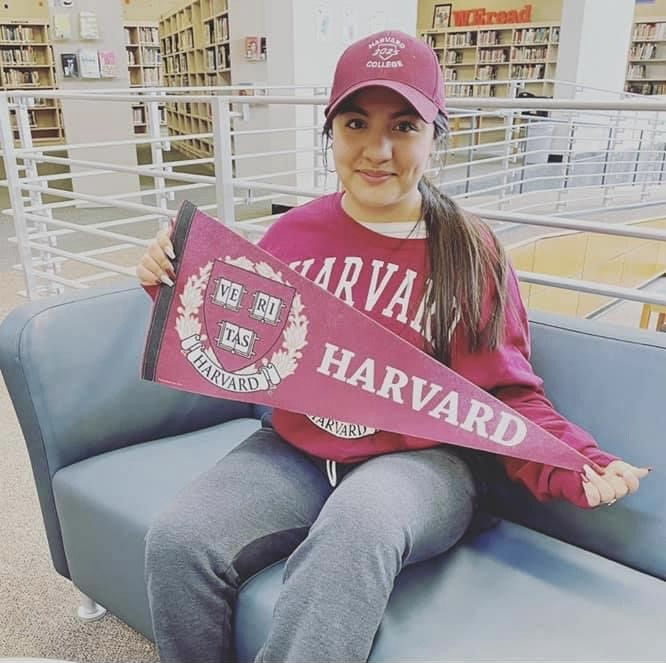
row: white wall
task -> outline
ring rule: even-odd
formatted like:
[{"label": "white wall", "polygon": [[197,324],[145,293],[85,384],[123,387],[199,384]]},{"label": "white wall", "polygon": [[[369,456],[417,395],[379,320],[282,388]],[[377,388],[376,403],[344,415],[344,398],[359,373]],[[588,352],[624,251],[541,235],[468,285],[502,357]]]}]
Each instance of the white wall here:
[{"label": "white wall", "polygon": [[[392,3],[389,7],[385,0],[366,0],[359,2],[324,0],[288,0],[281,2],[263,0],[265,29],[268,42],[268,59],[266,63],[266,81],[272,85],[293,85],[306,86],[298,92],[310,95],[314,93],[312,86],[322,86],[321,92],[330,85],[338,57],[349,43],[363,36],[382,29],[399,29],[412,35],[416,34],[417,2]],[[323,106],[314,113],[312,107],[275,107],[270,108],[270,125],[274,127],[312,126],[314,122],[323,120]],[[306,147],[312,144],[312,132],[299,132],[295,146],[288,137],[275,137],[270,141],[274,149]],[[281,166],[291,169],[312,169],[313,156],[305,154],[282,161]],[[312,175],[301,175],[288,182],[310,190],[313,184]],[[247,0],[233,0],[248,5],[256,4]]]},{"label": "white wall", "polygon": [[[556,80],[575,82],[584,86],[619,93],[624,90],[628,49],[630,44],[635,4],[634,0],[612,0],[612,4],[606,0],[563,0],[562,17],[558,63],[556,73]],[[599,93],[591,91],[576,92],[568,86],[557,86],[554,96],[581,99],[588,98],[600,100]]]},{"label": "white wall", "polygon": [[[71,39],[53,42],[57,85],[62,90],[76,90],[87,91],[97,89],[129,88],[129,83],[123,26],[123,11],[121,2],[98,2],[94,0],[77,0],[71,8],[51,7],[51,18],[55,14],[69,14],[72,27]],[[67,144],[125,140],[133,138],[131,103],[127,102],[99,102],[63,100],[63,119]],[[86,79],[64,78],[60,60],[60,53],[78,52],[80,47],[115,51],[117,59],[117,77],[105,79]],[[115,174],[73,178],[74,192],[101,195],[109,195],[139,191],[139,176],[128,174]],[[137,166],[135,146],[105,147],[102,154],[99,148],[86,148],[72,151],[69,156],[75,158],[103,161],[122,165]],[[81,41],[79,33],[79,11],[92,11],[98,16],[99,40]],[[73,167],[72,172],[90,169]]]}]

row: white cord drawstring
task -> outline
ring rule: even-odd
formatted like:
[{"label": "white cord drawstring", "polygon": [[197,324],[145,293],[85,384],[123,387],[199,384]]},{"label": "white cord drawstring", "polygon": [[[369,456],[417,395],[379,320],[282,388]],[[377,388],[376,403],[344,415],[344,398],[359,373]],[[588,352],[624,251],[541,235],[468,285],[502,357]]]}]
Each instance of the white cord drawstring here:
[{"label": "white cord drawstring", "polygon": [[337,484],[337,472],[336,461],[327,459],[326,462],[326,469],[329,482],[331,487],[335,488]]}]

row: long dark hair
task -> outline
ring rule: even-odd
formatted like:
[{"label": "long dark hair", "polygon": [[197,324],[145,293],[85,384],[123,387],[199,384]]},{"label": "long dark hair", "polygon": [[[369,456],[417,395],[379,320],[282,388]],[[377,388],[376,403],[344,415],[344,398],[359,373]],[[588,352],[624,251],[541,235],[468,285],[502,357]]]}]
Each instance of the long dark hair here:
[{"label": "long dark hair", "polygon": [[[473,352],[486,348],[493,349],[501,343],[504,326],[506,303],[507,260],[505,251],[491,228],[480,218],[464,213],[455,202],[439,190],[427,177],[423,176],[418,186],[422,199],[422,214],[427,232],[430,273],[424,310],[423,328],[430,331],[432,355],[447,366],[451,361],[453,331],[461,324],[469,340],[469,350]],[[438,147],[443,147],[448,133],[447,117],[441,111],[434,121],[434,134]],[[489,319],[482,319],[484,298],[490,292],[492,296]],[[326,142],[332,138],[332,117],[328,116],[323,132]]]}]

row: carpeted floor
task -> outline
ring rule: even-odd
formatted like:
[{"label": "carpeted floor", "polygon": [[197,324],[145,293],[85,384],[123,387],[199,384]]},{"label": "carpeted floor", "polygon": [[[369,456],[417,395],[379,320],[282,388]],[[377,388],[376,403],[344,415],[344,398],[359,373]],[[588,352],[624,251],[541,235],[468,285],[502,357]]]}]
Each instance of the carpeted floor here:
[{"label": "carpeted floor", "polygon": [[[154,645],[132,629],[108,614],[101,621],[85,624],[77,618],[78,594],[70,582],[58,575],[51,564],[29,462],[22,435],[4,383],[0,378],[0,657],[41,657],[86,662],[154,662],[159,660]],[[0,272],[0,320],[22,300],[15,293],[23,287],[20,273]]]}]

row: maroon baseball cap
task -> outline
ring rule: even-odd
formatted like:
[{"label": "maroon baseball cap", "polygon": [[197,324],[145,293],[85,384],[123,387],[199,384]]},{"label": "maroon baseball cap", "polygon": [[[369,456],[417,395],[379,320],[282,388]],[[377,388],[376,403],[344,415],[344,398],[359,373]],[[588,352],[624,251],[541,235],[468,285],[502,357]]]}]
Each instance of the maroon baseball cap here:
[{"label": "maroon baseball cap", "polygon": [[439,110],[447,114],[444,98],[444,84],[441,67],[434,51],[425,42],[400,31],[389,30],[372,34],[350,45],[342,54],[337,64],[328,105],[325,110],[325,116],[331,115],[348,96],[361,89],[371,86],[381,86],[391,89],[403,96],[427,123],[433,122]]}]

